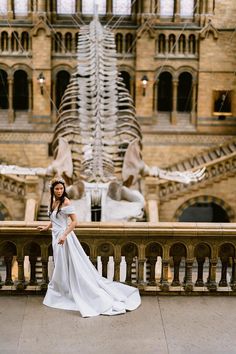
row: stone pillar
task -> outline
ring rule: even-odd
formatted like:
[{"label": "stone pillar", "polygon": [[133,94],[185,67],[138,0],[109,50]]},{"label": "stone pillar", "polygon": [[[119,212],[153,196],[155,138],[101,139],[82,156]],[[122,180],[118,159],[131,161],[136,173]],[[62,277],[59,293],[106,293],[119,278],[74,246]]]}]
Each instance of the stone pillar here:
[{"label": "stone pillar", "polygon": [[109,259],[109,256],[103,256],[101,257],[102,267],[102,276],[106,278],[107,278],[107,271]]},{"label": "stone pillar", "polygon": [[114,280],[119,282],[120,280],[120,269],[121,257],[117,258],[115,258],[114,263]]},{"label": "stone pillar", "polygon": [[192,96],[192,100],[191,117],[191,124],[195,125],[196,123],[196,93],[197,83],[195,79],[193,82]]},{"label": "stone pillar", "polygon": [[27,222],[31,222],[35,220],[36,208],[37,203],[35,199],[28,199],[26,200],[25,217],[24,221]]},{"label": "stone pillar", "polygon": [[208,14],[212,15],[213,13],[213,0],[207,0],[206,7],[206,14]]},{"label": "stone pillar", "polygon": [[28,79],[28,101],[29,99],[28,105],[29,109],[28,107],[28,119],[29,123],[31,121],[32,109],[32,83],[31,79]]},{"label": "stone pillar", "polygon": [[236,291],[236,260],[234,257],[232,260],[232,273],[231,280],[230,284],[232,291]]},{"label": "stone pillar", "polygon": [[151,0],[143,0],[143,13],[146,14],[150,14],[151,12]]},{"label": "stone pillar", "polygon": [[203,277],[203,268],[205,260],[205,258],[197,258],[198,268],[198,272],[197,279],[195,285],[195,286],[199,287],[203,287],[204,286]]},{"label": "stone pillar", "polygon": [[12,264],[13,256],[5,256],[4,259],[6,267],[6,276],[5,285],[11,285],[13,284],[12,277]]},{"label": "stone pillar", "polygon": [[9,79],[8,77],[8,98],[9,102],[8,115],[8,123],[10,124],[14,122],[14,118],[13,103],[13,80],[11,76]]},{"label": "stone pillar", "polygon": [[174,9],[174,18],[175,22],[179,22],[180,20],[180,0],[175,0]]},{"label": "stone pillar", "polygon": [[131,283],[131,269],[133,261],[133,257],[129,257],[125,256],[126,266],[126,280],[125,280],[127,283]]},{"label": "stone pillar", "polygon": [[19,290],[23,290],[25,288],[25,284],[24,269],[24,256],[19,256],[17,257],[18,267],[18,278],[17,289]]},{"label": "stone pillar", "polygon": [[200,0],[195,0],[194,3],[194,21],[197,22],[199,21],[200,7]]},{"label": "stone pillar", "polygon": [[142,285],[143,283],[144,285],[144,267],[145,259],[143,258],[139,258],[138,261],[138,283]]},{"label": "stone pillar", "polygon": [[38,12],[43,13],[46,11],[46,1],[44,0],[38,0]]},{"label": "stone pillar", "polygon": [[162,275],[161,286],[161,290],[165,292],[169,291],[168,273],[169,265],[169,260],[167,259],[163,259],[162,262]]},{"label": "stone pillar", "polygon": [[82,0],[76,0],[76,13],[81,14],[82,10]]},{"label": "stone pillar", "polygon": [[13,5],[13,0],[8,0],[7,3],[7,9],[8,13],[7,14],[8,20],[12,20],[14,16]]},{"label": "stone pillar", "polygon": [[155,200],[152,199],[147,201],[147,205],[148,221],[151,222],[159,222],[158,207],[158,202],[155,198]]},{"label": "stone pillar", "polygon": [[191,291],[193,290],[192,273],[193,259],[187,259],[186,262],[186,270],[185,287],[184,285],[185,291]]},{"label": "stone pillar", "polygon": [[157,114],[158,110],[158,90],[159,80],[158,78],[155,82],[154,87],[154,112],[156,112]]},{"label": "stone pillar", "polygon": [[171,114],[171,124],[175,125],[177,122],[177,101],[178,85],[178,80],[174,80],[172,81],[173,93],[173,106]]},{"label": "stone pillar", "polygon": [[113,1],[111,0],[107,0],[106,3],[106,13],[110,18],[112,15],[113,5],[112,7],[113,3],[112,5]]},{"label": "stone pillar", "polygon": [[209,291],[213,292],[217,291],[216,277],[216,273],[217,259],[213,258],[210,261],[210,267],[209,278],[208,287]]}]

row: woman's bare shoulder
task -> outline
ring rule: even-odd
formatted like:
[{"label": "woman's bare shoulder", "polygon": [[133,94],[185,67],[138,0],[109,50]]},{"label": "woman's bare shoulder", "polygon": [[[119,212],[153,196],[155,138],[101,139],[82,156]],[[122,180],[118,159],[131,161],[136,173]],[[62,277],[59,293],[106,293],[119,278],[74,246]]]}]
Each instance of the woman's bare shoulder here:
[{"label": "woman's bare shoulder", "polygon": [[63,206],[67,206],[71,205],[71,202],[67,197],[64,199]]}]

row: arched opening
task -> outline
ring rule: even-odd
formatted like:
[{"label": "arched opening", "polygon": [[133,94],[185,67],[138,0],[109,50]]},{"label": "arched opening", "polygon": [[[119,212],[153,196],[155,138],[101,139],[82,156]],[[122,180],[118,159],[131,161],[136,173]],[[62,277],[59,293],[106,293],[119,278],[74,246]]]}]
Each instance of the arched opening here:
[{"label": "arched opening", "polygon": [[131,78],[129,73],[125,71],[121,71],[120,73],[123,79],[123,83],[124,82],[126,87],[129,92],[130,92],[131,86],[130,84]]},{"label": "arched opening", "polygon": [[159,75],[158,91],[158,111],[171,112],[172,110],[172,75],[168,72],[164,72]]},{"label": "arched opening", "polygon": [[62,34],[59,32],[58,31],[55,35],[54,40],[54,48],[56,53],[61,53],[62,51]]},{"label": "arched opening", "polygon": [[184,54],[186,49],[186,40],[185,35],[182,34],[179,38],[178,43],[178,49],[179,53]]},{"label": "arched opening", "polygon": [[66,32],[65,39],[65,46],[66,52],[71,52],[72,50],[72,34],[68,32],[67,34]]},{"label": "arched opening", "polygon": [[127,33],[129,34],[126,34],[125,41],[125,51],[126,53],[130,53],[130,55],[133,51],[133,35],[131,33]]},{"label": "arched opening", "polygon": [[5,30],[3,33],[2,31],[1,38],[1,51],[8,51],[8,34]]},{"label": "arched opening", "polygon": [[176,51],[176,44],[175,35],[171,34],[169,37],[168,44],[168,52],[172,54],[174,54]]},{"label": "arched opening", "polygon": [[187,72],[183,72],[185,73],[180,74],[179,78],[178,91],[177,106],[177,110],[180,112],[190,112],[192,108],[192,75]]},{"label": "arched opening", "polygon": [[13,95],[13,109],[16,110],[28,110],[29,106],[29,102],[28,81],[28,76],[26,72],[22,70],[17,70],[14,74]]},{"label": "arched opening", "polygon": [[116,49],[117,53],[122,53],[123,51],[123,35],[121,33],[117,33],[119,34],[116,34],[115,40],[116,44]]},{"label": "arched opening", "polygon": [[70,75],[67,71],[63,70],[62,70],[58,72],[56,78],[56,105],[57,109],[59,108],[61,101],[63,95],[70,80]]},{"label": "arched opening", "polygon": [[11,37],[11,51],[13,51],[14,52],[19,50],[19,36],[17,32],[15,31],[13,31]]},{"label": "arched opening", "polygon": [[165,53],[166,47],[166,43],[165,36],[164,34],[160,34],[159,36],[158,43],[158,53],[163,54]]},{"label": "arched opening", "polygon": [[27,32],[23,32],[21,36],[21,44],[22,50],[27,51],[29,50],[29,34]]},{"label": "arched opening", "polygon": [[213,202],[209,203],[197,202],[190,206],[185,209],[179,217],[179,221],[182,222],[230,222],[229,216],[228,215],[226,211],[219,205]]},{"label": "arched opening", "polygon": [[196,41],[195,34],[194,36],[193,34],[189,36],[189,43],[188,41],[189,49],[188,47],[189,54],[195,54],[196,52]]},{"label": "arched opening", "polygon": [[8,109],[8,85],[7,74],[4,70],[0,70],[0,109]]}]

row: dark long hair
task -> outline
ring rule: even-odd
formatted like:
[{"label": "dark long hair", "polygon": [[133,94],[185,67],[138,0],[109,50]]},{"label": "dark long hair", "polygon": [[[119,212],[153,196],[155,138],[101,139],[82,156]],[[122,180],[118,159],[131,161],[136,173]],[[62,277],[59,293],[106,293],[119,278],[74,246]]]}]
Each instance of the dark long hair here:
[{"label": "dark long hair", "polygon": [[63,205],[64,201],[67,196],[67,195],[65,187],[65,182],[63,180],[57,179],[59,180],[53,181],[53,182],[50,186],[50,195],[51,193],[50,206],[49,214],[50,216],[53,211],[53,207],[54,195],[54,189],[56,185],[61,184],[63,185],[64,189],[64,191],[62,195],[59,199],[59,205],[57,209],[56,216],[56,218],[61,209],[62,203]]}]

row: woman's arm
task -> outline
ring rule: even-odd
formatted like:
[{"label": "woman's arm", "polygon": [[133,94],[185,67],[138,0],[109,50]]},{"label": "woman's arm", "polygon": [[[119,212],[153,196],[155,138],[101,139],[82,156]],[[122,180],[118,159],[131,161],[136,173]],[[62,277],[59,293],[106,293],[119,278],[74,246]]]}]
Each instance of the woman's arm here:
[{"label": "woman's arm", "polygon": [[77,221],[76,214],[71,214],[67,215],[71,218],[71,222],[64,232],[63,232],[62,236],[59,237],[58,244],[59,244],[63,245],[65,241],[68,234],[73,230],[74,230],[75,226],[77,225]]},{"label": "woman's arm", "polygon": [[52,227],[52,223],[51,222],[46,226],[39,226],[36,228],[40,231],[45,231],[50,230],[48,229]]}]

